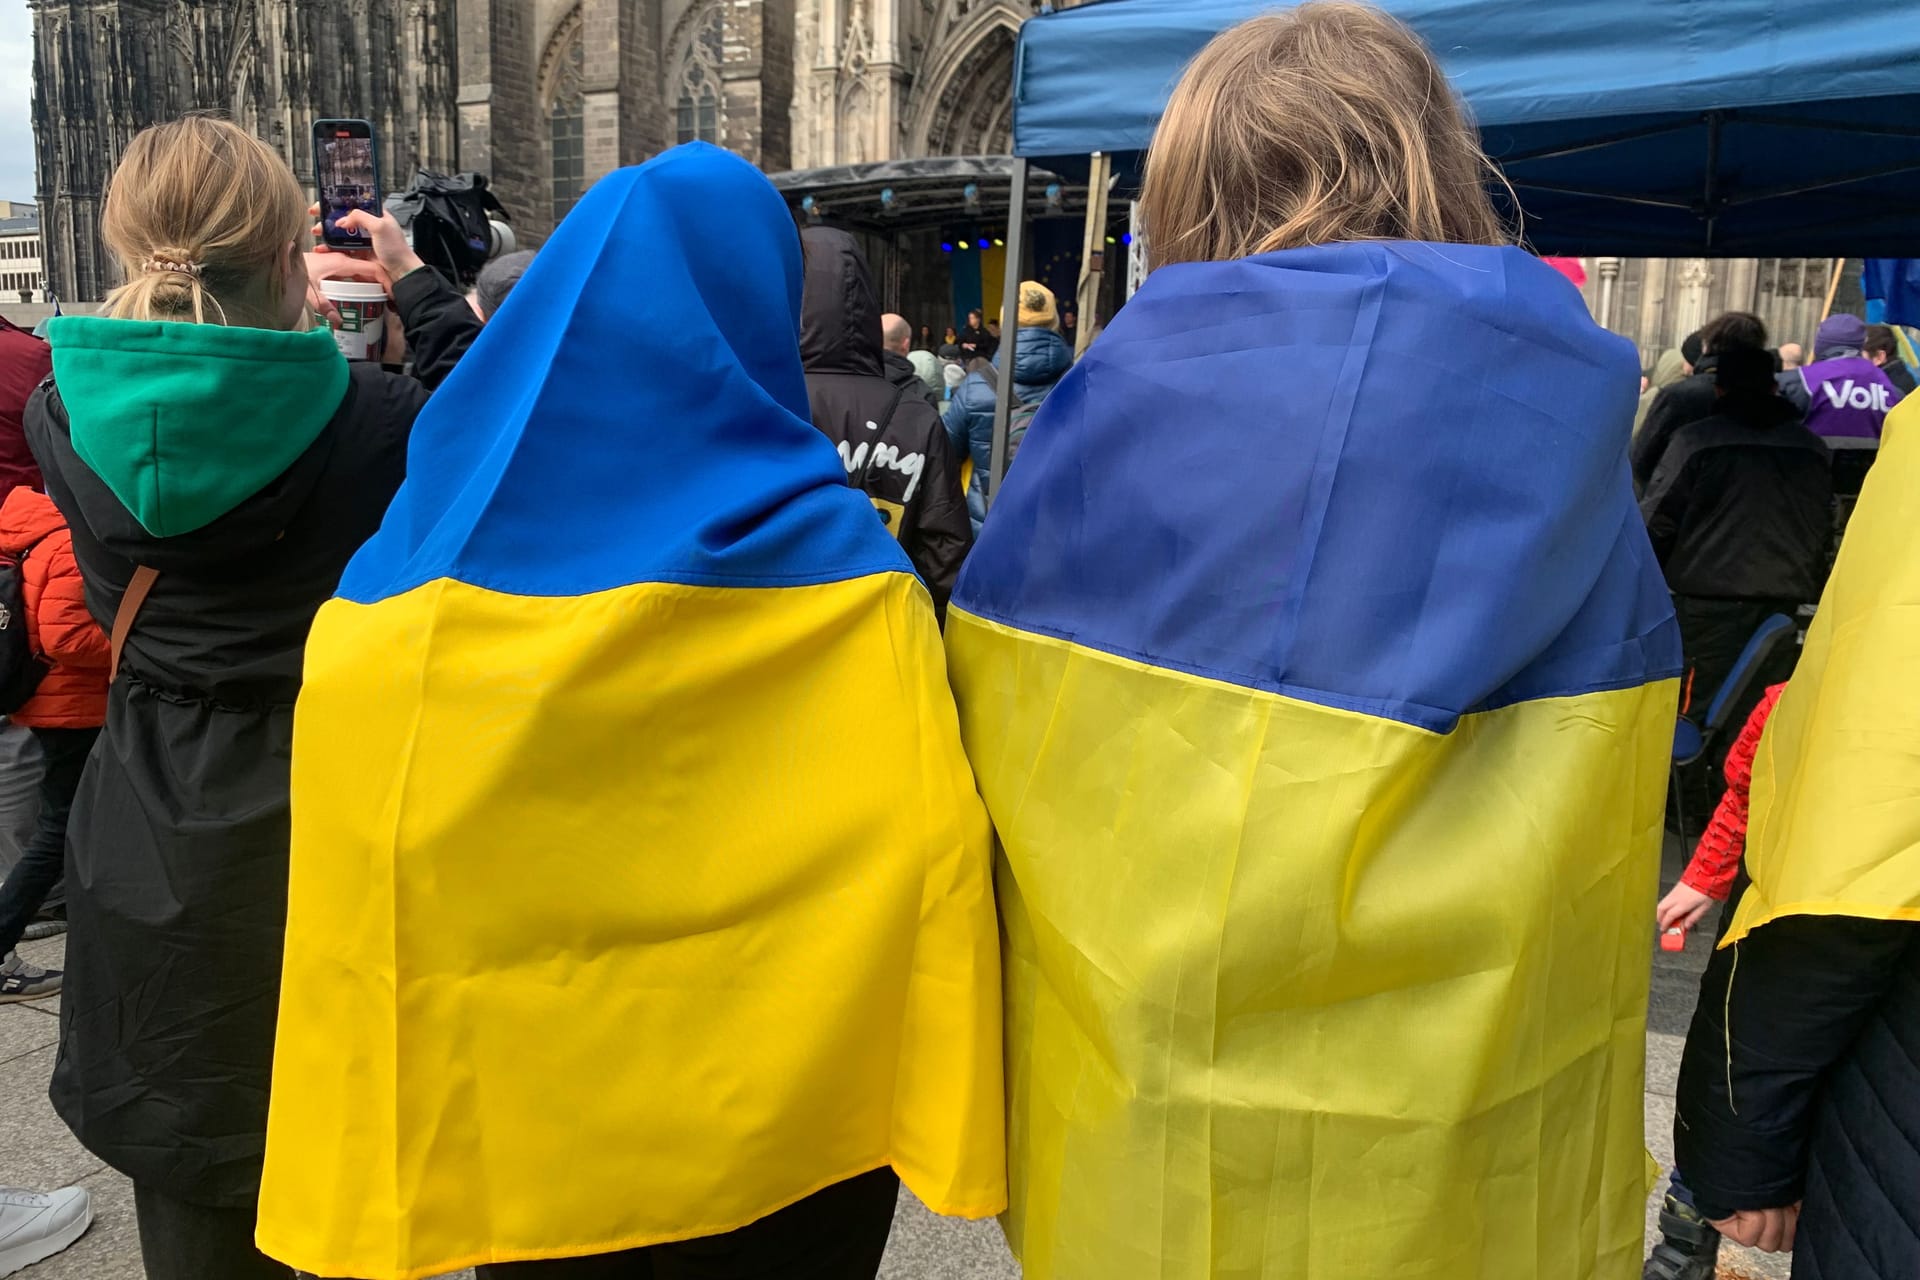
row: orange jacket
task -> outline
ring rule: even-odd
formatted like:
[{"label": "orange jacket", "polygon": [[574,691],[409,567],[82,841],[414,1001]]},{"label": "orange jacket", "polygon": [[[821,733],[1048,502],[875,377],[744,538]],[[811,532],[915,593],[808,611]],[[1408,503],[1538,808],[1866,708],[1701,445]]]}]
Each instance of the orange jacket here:
[{"label": "orange jacket", "polygon": [[22,557],[22,576],[30,640],[34,651],[53,664],[32,697],[11,719],[23,726],[45,728],[92,728],[104,724],[110,660],[110,639],[87,610],[70,531],[49,496],[22,485],[14,488],[0,507],[0,552]]}]

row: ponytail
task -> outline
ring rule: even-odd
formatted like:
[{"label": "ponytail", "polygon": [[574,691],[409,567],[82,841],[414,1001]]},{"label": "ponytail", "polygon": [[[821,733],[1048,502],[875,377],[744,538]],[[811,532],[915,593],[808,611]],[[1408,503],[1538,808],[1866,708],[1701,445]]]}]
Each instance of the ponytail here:
[{"label": "ponytail", "polygon": [[264,143],[231,122],[205,115],[193,115],[142,131],[127,148],[109,186],[102,224],[102,237],[119,260],[128,282],[107,296],[107,315],[120,318],[227,324],[230,303],[267,296],[283,257],[306,228],[306,200],[286,163]]}]

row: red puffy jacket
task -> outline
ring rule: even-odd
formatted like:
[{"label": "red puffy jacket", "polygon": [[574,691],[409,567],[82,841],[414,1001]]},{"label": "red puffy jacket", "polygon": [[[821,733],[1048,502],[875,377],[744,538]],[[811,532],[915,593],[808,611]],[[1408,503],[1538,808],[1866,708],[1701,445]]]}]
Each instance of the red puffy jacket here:
[{"label": "red puffy jacket", "polygon": [[44,493],[18,485],[0,505],[0,552],[23,557],[21,564],[30,640],[35,651],[53,664],[31,699],[10,719],[27,727],[75,729],[101,727],[106,717],[110,640],[86,608],[82,580],[72,548],[72,535],[51,499]]},{"label": "red puffy jacket", "polygon": [[1749,819],[1750,791],[1754,760],[1767,723],[1786,686],[1782,683],[1768,688],[1730,749],[1724,767],[1727,788],[1681,880],[1686,884],[1716,900],[1726,901],[1735,882],[1744,853]]}]

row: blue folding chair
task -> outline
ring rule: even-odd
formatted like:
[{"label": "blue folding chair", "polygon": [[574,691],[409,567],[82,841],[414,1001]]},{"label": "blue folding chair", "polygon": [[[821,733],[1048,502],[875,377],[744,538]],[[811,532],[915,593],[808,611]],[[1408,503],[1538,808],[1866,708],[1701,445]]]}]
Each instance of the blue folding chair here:
[{"label": "blue folding chair", "polygon": [[1735,707],[1742,705],[1750,687],[1778,648],[1797,633],[1797,623],[1786,615],[1775,614],[1765,620],[1750,639],[1712,699],[1702,722],[1698,724],[1684,716],[1678,717],[1672,750],[1672,786],[1677,816],[1683,840],[1689,836],[1684,809],[1685,790],[1680,778],[1680,769],[1701,759],[1726,727]]}]

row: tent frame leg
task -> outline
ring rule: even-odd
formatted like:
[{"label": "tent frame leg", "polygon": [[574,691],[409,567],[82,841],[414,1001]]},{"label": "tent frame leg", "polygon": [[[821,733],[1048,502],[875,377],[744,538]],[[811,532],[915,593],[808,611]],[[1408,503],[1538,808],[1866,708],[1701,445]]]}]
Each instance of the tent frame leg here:
[{"label": "tent frame leg", "polygon": [[1016,156],[1012,173],[1006,249],[998,387],[994,418],[989,472],[985,493],[989,510],[996,499],[1007,468],[1018,333],[1019,287],[1022,279],[1027,235],[1027,198],[1029,161]]},{"label": "tent frame leg", "polygon": [[1111,155],[1096,152],[1090,160],[1089,191],[1083,245],[1082,270],[1077,291],[1076,359],[1085,353],[1095,326],[1106,259],[1106,239],[1111,181]]}]

